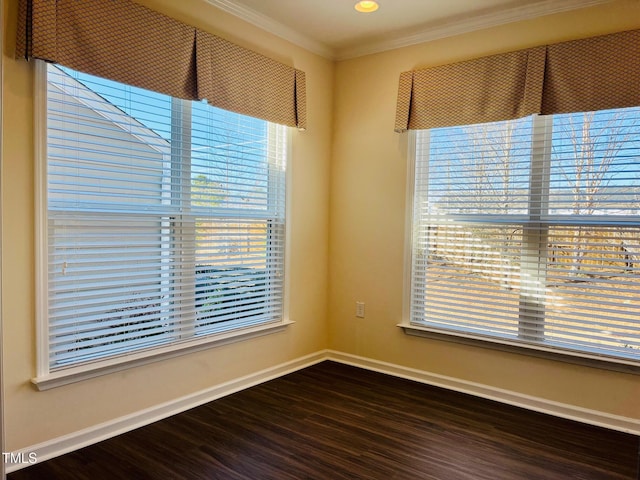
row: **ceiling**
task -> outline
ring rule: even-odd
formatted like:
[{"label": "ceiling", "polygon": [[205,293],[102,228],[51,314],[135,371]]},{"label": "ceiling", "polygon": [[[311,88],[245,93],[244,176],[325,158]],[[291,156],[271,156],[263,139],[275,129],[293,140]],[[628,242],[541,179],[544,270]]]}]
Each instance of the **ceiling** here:
[{"label": "ceiling", "polygon": [[351,58],[507,23],[604,3],[613,0],[378,0],[380,7],[377,12],[366,14],[356,12],[354,8],[355,0],[206,0],[210,3],[251,23],[325,57],[337,60]]}]

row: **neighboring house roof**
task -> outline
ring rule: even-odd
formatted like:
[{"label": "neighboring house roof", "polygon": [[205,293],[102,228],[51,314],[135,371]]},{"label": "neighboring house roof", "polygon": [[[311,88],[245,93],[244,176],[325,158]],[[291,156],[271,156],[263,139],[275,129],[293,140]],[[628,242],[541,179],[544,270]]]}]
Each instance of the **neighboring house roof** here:
[{"label": "neighboring house roof", "polygon": [[143,143],[165,156],[170,157],[171,152],[170,143],[151,129],[147,127],[136,119],[125,112],[94,91],[59,68],[53,65],[49,65],[49,68],[54,68],[57,75],[64,77],[64,82],[50,82],[50,88],[54,88],[58,90],[62,93],[75,99],[80,103],[90,109],[98,115],[111,122],[118,128],[134,137]]}]

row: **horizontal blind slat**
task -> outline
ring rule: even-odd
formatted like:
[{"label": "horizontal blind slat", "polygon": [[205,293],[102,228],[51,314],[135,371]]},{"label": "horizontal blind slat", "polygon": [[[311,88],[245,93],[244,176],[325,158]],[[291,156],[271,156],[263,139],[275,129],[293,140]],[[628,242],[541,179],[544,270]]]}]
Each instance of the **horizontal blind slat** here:
[{"label": "horizontal blind slat", "polygon": [[177,101],[159,94],[50,65],[47,69],[48,231],[48,310],[50,371],[152,348],[238,328],[281,320],[284,284],[286,129],[266,122],[217,109],[202,103]]},{"label": "horizontal blind slat", "polygon": [[435,328],[504,339],[534,345],[585,352],[640,361],[640,214],[640,107],[620,110],[525,118],[513,121],[418,131],[415,137],[414,213],[412,235],[411,322]]}]

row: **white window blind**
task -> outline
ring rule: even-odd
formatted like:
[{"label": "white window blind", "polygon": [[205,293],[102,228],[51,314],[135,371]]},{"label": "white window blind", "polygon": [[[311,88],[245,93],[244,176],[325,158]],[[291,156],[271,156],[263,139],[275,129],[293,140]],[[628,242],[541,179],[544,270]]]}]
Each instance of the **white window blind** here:
[{"label": "white window blind", "polygon": [[506,122],[418,131],[415,138],[415,178],[410,301],[410,323],[425,330],[532,347],[612,360],[640,363],[640,108],[547,116],[536,116]]},{"label": "white window blind", "polygon": [[44,252],[46,318],[40,319],[46,336],[45,353],[50,372],[172,344],[185,343],[209,335],[282,320],[285,237],[285,175],[287,128],[194,102],[185,101],[50,65],[46,66],[46,192]]}]

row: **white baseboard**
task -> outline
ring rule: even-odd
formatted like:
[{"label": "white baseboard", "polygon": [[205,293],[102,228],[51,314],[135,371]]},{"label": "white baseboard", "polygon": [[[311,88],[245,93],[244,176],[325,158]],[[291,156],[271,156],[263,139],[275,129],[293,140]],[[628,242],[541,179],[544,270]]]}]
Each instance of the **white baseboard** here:
[{"label": "white baseboard", "polygon": [[596,426],[602,427],[635,435],[640,435],[640,420],[588,409],[575,406],[485,385],[454,378],[354,355],[330,350],[327,354],[327,359],[354,366],[447,389],[480,397],[531,410]]},{"label": "white baseboard", "polygon": [[208,389],[125,416],[32,446],[13,452],[14,457],[26,460],[22,463],[9,463],[5,465],[6,472],[9,473],[31,465],[27,460],[36,458],[38,463],[107,439],[163,419],[220,398],[321,362],[327,358],[327,351],[321,351],[246,376],[235,379]]},{"label": "white baseboard", "polygon": [[[496,401],[503,403],[584,423],[633,434],[640,435],[640,420],[624,417],[578,407],[480,384],[350,354],[329,350],[324,350],[225,383],[190,395],[60,437],[14,452],[14,456],[25,459],[36,458],[38,462],[44,461],[138,428],[228,395],[324,361],[329,360],[370,370]],[[5,465],[7,474],[28,466],[29,462]]]}]

